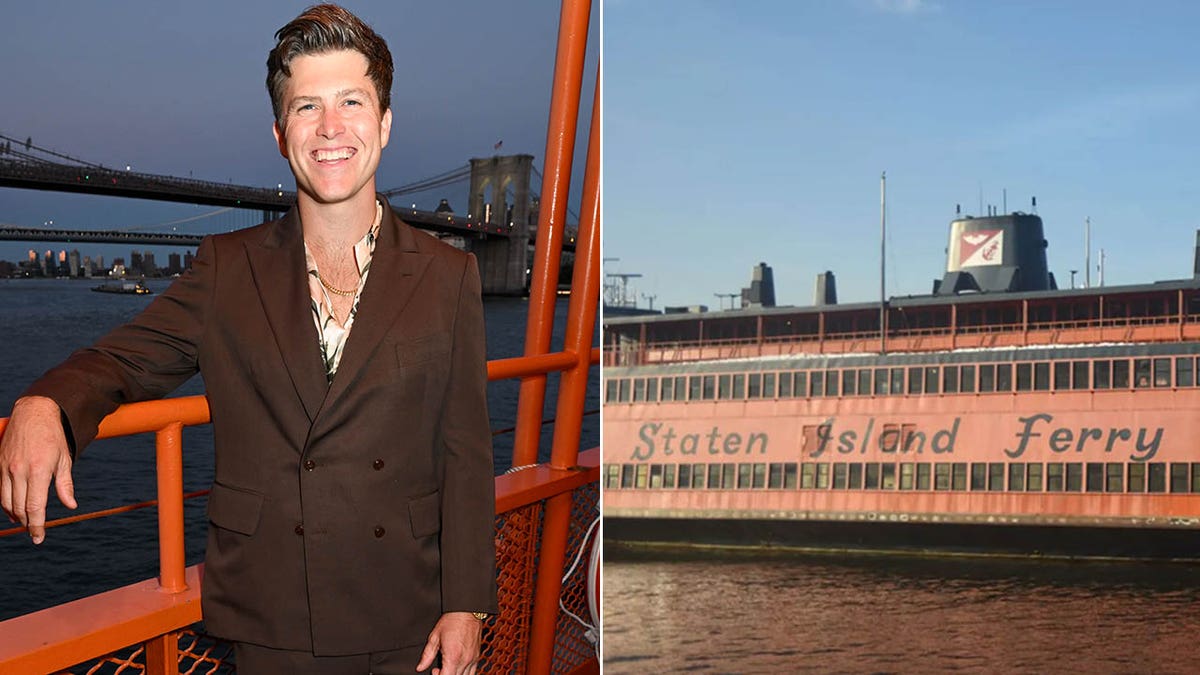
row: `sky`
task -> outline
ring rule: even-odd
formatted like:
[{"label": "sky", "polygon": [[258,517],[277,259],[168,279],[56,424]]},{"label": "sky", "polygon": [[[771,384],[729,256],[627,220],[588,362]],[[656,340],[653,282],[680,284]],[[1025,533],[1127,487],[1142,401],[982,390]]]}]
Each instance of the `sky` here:
[{"label": "sky", "polygon": [[1199,186],[1196,176],[1200,145],[1200,61],[1195,50],[1200,3],[1164,0],[1147,3],[1100,0],[837,0],[825,1],[607,0],[604,11],[604,271],[644,276],[629,280],[641,306],[707,305],[714,310],[731,302],[717,297],[748,286],[755,263],[772,265],[779,304],[811,305],[817,274],[834,271],[840,302],[875,302],[880,296],[880,175],[887,174],[887,295],[927,294],[945,271],[949,224],[959,203],[964,214],[984,215],[989,205],[1029,213],[1033,196],[1045,227],[1049,265],[1061,288],[1084,279],[1085,219],[1090,218],[1093,267],[1105,249],[1105,286],[1192,277]]},{"label": "sky", "polygon": [[[275,31],[314,2],[304,1],[170,3],[130,0],[116,4],[61,0],[56,2],[12,3],[3,10],[5,34],[0,43],[0,133],[94,163],[138,171],[257,186],[295,185],[273,139],[270,103],[265,87],[266,59]],[[534,155],[537,169],[542,171],[560,5],[552,0],[423,2],[348,0],[342,4],[373,26],[388,42],[395,63],[392,136],[379,168],[377,188],[389,189],[467,165],[469,158],[522,153]],[[213,212],[215,207],[0,188],[0,223],[87,229],[144,229]],[[599,46],[599,3],[592,12],[574,185],[580,185]],[[458,214],[466,214],[466,182],[445,191],[398,198],[431,210],[446,196]],[[254,214],[201,219],[184,230],[200,233],[252,224]],[[0,260],[22,260],[29,248],[61,250],[66,243],[0,243]],[[127,247],[80,244],[81,253],[128,256]],[[568,201],[576,214],[580,210],[577,186]],[[159,264],[165,264],[167,248],[157,250]]]}]

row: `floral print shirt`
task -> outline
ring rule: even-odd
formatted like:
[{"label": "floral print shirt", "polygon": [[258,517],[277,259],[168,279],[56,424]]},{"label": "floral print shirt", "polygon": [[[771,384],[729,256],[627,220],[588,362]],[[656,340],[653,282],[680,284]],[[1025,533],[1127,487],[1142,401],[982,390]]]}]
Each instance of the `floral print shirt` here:
[{"label": "floral print shirt", "polygon": [[376,218],[372,227],[354,246],[354,256],[359,269],[359,281],[350,311],[344,325],[338,323],[333,311],[329,293],[321,282],[314,257],[305,242],[305,254],[312,312],[318,333],[319,344],[328,382],[332,382],[357,313],[360,295],[367,279],[382,219],[382,206],[377,202]]}]

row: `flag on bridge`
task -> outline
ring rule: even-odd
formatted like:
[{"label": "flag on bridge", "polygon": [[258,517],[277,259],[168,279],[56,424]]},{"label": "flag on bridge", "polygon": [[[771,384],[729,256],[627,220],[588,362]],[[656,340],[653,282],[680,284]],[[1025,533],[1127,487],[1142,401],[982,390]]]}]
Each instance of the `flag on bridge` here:
[{"label": "flag on bridge", "polygon": [[502,146],[504,140],[500,140],[494,144],[494,150],[500,150]]}]

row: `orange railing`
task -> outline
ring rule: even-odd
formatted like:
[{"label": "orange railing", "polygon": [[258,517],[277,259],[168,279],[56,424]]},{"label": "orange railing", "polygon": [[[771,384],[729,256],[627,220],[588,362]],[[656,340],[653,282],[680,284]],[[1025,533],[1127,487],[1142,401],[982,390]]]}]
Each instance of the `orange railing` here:
[{"label": "orange railing", "polygon": [[[581,574],[563,580],[568,555],[584,547],[589,526],[599,515],[599,449],[578,452],[590,367],[599,363],[599,349],[590,346],[599,302],[600,237],[599,152],[599,73],[592,111],[581,214],[563,350],[550,352],[560,250],[562,245],[591,4],[589,0],[563,0],[547,144],[543,189],[524,356],[489,362],[489,380],[521,378],[513,455],[515,466],[537,462],[547,373],[561,372],[550,463],[496,478],[497,548],[501,613],[489,620],[484,640],[482,672],[599,672],[593,636],[560,609],[560,603],[576,616],[588,616],[587,586]],[[200,620],[199,590],[204,565],[185,567],[183,533],[182,428],[210,421],[204,397],[189,397],[124,405],[102,422],[98,439],[151,432],[156,434],[160,560],[159,577],[0,623],[0,673],[48,673],[99,659],[87,672],[96,672],[107,662],[119,672],[215,672],[223,663],[188,627]],[[75,516],[46,524],[52,527],[82,518]],[[0,436],[8,420],[0,418]]]}]

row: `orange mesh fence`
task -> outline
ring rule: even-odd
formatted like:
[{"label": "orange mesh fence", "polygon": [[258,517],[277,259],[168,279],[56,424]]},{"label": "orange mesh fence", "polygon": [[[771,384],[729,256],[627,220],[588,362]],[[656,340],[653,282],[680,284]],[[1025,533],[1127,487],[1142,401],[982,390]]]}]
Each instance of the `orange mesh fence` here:
[{"label": "orange mesh fence", "polygon": [[[570,572],[563,584],[560,596],[562,611],[558,618],[552,668],[554,673],[565,673],[570,672],[588,660],[597,657],[596,642],[599,638],[599,626],[592,626],[587,584],[589,555],[592,547],[598,545],[598,526],[589,533],[589,529],[599,516],[599,482],[586,485],[574,491],[565,575]],[[582,552],[574,569],[570,568],[582,547]]]}]

